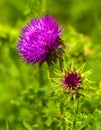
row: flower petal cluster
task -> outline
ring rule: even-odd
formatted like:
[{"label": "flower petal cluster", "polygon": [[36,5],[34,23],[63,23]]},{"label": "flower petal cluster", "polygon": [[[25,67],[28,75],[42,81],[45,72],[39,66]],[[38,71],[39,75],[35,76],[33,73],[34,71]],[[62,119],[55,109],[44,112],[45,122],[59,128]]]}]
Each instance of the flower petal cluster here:
[{"label": "flower petal cluster", "polygon": [[61,81],[62,81],[64,87],[69,89],[70,90],[76,90],[78,86],[79,87],[81,84],[81,76],[77,74],[78,73],[74,71],[73,73],[72,71],[66,74],[65,75]]},{"label": "flower petal cluster", "polygon": [[[63,44],[62,39],[61,41],[60,37],[62,33],[62,30],[60,26],[59,26],[57,22],[54,18],[55,17],[49,16],[43,16],[40,18],[32,19],[28,25],[27,23],[27,27],[23,28],[22,31],[22,35],[20,35],[20,39],[17,44],[17,49],[21,56],[23,60],[29,63],[36,64],[34,63],[39,62],[40,66],[41,65],[45,62],[44,61],[48,62],[48,64],[50,64],[52,59],[55,60],[52,62],[55,62],[56,61],[57,55],[55,51],[60,45],[61,44]],[[56,57],[56,58],[51,58],[51,55]],[[64,46],[63,47],[64,49]]]}]

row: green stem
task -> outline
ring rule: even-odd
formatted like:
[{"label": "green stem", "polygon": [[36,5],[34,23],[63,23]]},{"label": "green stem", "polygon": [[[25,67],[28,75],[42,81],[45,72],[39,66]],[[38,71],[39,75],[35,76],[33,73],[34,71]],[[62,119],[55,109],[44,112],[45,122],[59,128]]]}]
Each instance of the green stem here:
[{"label": "green stem", "polygon": [[64,62],[62,57],[60,60],[59,58],[59,66],[61,71],[63,71],[64,66]]},{"label": "green stem", "polygon": [[43,86],[44,85],[44,81],[43,70],[42,68],[39,68],[39,76],[40,86]]},{"label": "green stem", "polygon": [[6,130],[9,130],[9,127],[7,117],[6,120]]},{"label": "green stem", "polygon": [[60,122],[60,130],[66,130],[65,126],[64,113],[64,105],[63,100],[61,100],[59,106],[61,115]]},{"label": "green stem", "polygon": [[72,130],[75,130],[76,124],[76,119],[78,112],[79,102],[79,98],[78,100],[77,98],[73,101],[76,102],[75,108],[73,109],[75,109],[75,113],[74,117]]}]

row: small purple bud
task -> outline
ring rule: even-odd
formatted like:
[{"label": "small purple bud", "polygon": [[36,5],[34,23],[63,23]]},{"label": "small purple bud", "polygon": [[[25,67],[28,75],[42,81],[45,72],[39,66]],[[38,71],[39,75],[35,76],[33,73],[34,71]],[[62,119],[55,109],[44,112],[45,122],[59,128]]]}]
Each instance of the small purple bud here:
[{"label": "small purple bud", "polygon": [[76,73],[78,72],[71,72],[73,71],[70,72],[66,74],[65,75],[62,79],[61,82],[63,83],[63,87],[64,87],[70,90],[76,90],[81,84],[81,76]]}]

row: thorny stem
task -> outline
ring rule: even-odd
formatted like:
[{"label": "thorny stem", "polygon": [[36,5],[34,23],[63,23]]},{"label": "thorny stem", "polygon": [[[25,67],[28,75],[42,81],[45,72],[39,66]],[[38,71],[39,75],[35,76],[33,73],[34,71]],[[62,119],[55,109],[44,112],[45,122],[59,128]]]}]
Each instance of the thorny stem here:
[{"label": "thorny stem", "polygon": [[79,97],[78,100],[76,96],[76,100],[74,100],[76,103],[76,107],[74,108],[75,110],[75,114],[73,122],[72,130],[75,130],[76,124],[76,118],[78,113],[79,101]]}]

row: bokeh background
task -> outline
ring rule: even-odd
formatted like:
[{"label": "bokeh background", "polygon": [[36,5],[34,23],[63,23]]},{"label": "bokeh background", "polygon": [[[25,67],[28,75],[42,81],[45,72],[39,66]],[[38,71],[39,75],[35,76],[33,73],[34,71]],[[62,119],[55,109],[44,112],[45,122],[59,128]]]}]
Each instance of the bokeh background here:
[{"label": "bokeh background", "polygon": [[[49,96],[49,83],[47,75],[46,77],[47,69],[47,65],[45,64],[39,70],[38,64],[33,66],[29,64],[23,63],[20,59],[16,49],[16,43],[18,40],[18,36],[21,32],[21,28],[27,24],[30,20],[30,19],[41,15],[42,14],[51,14],[56,18],[60,25],[62,25],[64,29],[69,25],[73,27],[78,33],[82,33],[86,38],[88,38],[92,45],[91,52],[92,56],[87,62],[86,68],[94,70],[91,77],[95,82],[95,87],[97,86],[101,87],[101,1],[99,0],[0,0],[0,130],[27,130],[25,129],[31,130],[30,125],[25,122],[28,121],[32,125],[34,130],[41,130],[52,123],[50,113],[54,115],[54,105],[51,101],[48,105],[47,114],[43,114],[45,110],[43,112],[42,109]],[[37,122],[43,127],[39,129]],[[47,120],[48,115],[50,119]],[[95,130],[100,130],[99,128]],[[42,114],[45,116],[41,116]]]}]

